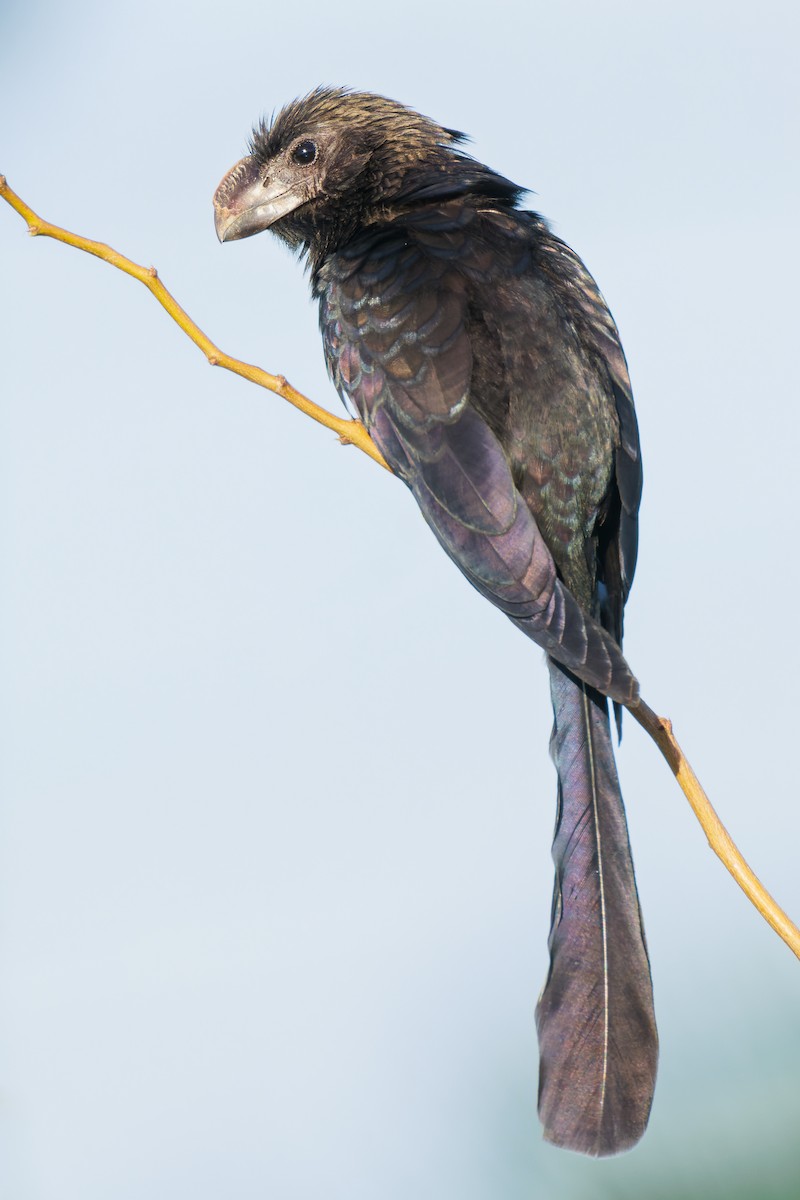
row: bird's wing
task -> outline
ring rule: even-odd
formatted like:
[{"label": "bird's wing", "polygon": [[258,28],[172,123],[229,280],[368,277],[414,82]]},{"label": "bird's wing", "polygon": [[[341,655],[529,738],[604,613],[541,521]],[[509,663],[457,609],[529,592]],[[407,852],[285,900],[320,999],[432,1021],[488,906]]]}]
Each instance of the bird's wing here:
[{"label": "bird's wing", "polygon": [[473,585],[550,654],[584,680],[621,703],[631,702],[639,688],[613,638],[588,616],[558,578],[555,565],[533,517],[515,486],[505,453],[493,431],[469,402],[473,365],[468,326],[468,269],[464,257],[471,211],[461,208],[428,218],[427,228],[373,230],[330,260],[319,282],[321,325],[329,370],[339,391],[353,403],[390,466],[409,485],[440,543]]},{"label": "bird's wing", "polygon": [[637,420],[627,364],[615,322],[595,281],[581,260],[567,244],[549,234],[542,244],[540,267],[558,278],[562,295],[566,297],[583,344],[606,376],[616,407],[620,431],[615,463],[615,481],[619,504],[618,513],[611,513],[601,553],[611,560],[603,564],[613,612],[613,630],[618,641],[622,641],[622,612],[632,584],[638,552],[638,512],[642,494],[643,472]]}]

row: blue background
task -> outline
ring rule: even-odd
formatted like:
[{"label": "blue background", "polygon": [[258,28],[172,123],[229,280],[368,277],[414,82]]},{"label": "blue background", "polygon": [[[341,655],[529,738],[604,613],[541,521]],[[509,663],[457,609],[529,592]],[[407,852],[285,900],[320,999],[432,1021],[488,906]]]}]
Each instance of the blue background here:
[{"label": "blue background", "polygon": [[[546,973],[555,777],[546,752],[551,716],[541,654],[466,585],[435,544],[402,486],[276,398],[208,365],[140,285],[85,255],[27,234],[19,217],[0,206],[0,964],[0,1195],[4,1200],[275,1199],[288,1200],[562,1200],[629,1197],[796,1196],[800,1190],[800,967],[718,865],[661,757],[631,720],[619,756],[653,968],[663,1054],[651,1127],[638,1150],[610,1163],[585,1161],[542,1144],[536,1113],[535,1000]],[[381,91],[472,135],[474,154],[537,192],[531,199],[594,272],[621,327],[637,397],[646,467],[641,559],[627,620],[626,650],[651,705],[667,715],[735,839],[786,908],[799,918],[797,460],[798,456],[797,9],[788,3],[565,3],[337,5],[31,3],[0,9],[0,172],[41,215],[150,264],[222,349],[279,373],[336,411],[302,270],[273,238],[217,245],[210,197],[259,117],[323,81]]]}]

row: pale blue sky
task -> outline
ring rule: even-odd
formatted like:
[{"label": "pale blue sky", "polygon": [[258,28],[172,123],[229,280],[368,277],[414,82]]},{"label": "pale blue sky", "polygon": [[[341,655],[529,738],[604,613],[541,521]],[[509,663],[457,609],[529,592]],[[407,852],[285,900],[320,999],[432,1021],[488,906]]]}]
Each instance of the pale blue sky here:
[{"label": "pale blue sky", "polygon": [[[660,1079],[649,1133],[634,1154],[599,1165],[543,1146],[536,1116],[535,1000],[545,974],[555,793],[547,680],[540,653],[471,590],[437,547],[403,487],[271,396],[208,366],[137,283],[62,245],[27,239],[18,216],[1,208],[0,734],[0,1197],[4,1200],[256,1200],[552,1200],[726,1195],[756,1179],[759,1195],[795,1195],[782,1181],[800,1172],[800,968],[719,867],[661,758],[630,720],[619,759],[651,955],[662,1045]],[[329,5],[32,3],[0,9],[0,172],[43,215],[157,267],[168,286],[223,349],[278,372],[337,412],[302,271],[273,238],[217,245],[210,196],[258,117],[323,81],[380,90],[472,135],[474,154],[538,193],[531,199],[594,271],[620,325],[636,393],[647,470],[639,569],[628,613],[626,650],[650,704],[668,715],[734,837],[795,919],[800,915],[798,866],[796,464],[800,450],[797,391],[798,19],[793,4],[576,3]]]}]

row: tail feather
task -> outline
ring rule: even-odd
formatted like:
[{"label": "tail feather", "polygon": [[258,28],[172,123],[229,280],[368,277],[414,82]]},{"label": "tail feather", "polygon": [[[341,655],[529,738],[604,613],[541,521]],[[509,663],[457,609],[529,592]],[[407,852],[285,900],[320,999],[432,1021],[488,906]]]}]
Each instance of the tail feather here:
[{"label": "tail feather", "polygon": [[607,700],[548,658],[555,720],[550,749],[558,771],[558,811],[553,850],[556,873],[550,940],[550,972],[536,1011],[541,1056],[539,1110],[546,1138],[557,1145],[592,1155],[609,1155],[628,1149],[641,1138],[648,1120],[655,1082],[658,1048],[649,965],[620,788],[612,748]]}]

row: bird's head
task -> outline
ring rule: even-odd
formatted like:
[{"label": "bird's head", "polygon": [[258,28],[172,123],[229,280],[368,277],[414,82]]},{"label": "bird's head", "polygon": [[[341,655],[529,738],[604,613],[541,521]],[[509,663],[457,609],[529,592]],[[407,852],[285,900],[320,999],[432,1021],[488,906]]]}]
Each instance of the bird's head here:
[{"label": "bird's head", "polygon": [[376,95],[337,88],[320,88],[285,107],[271,123],[262,121],[253,132],[248,153],[223,178],[214,196],[216,231],[221,241],[233,241],[271,228],[292,246],[310,251],[315,259],[391,208],[434,198],[450,197],[472,190],[514,202],[520,190],[456,148],[464,135],[441,126],[401,104]]}]

